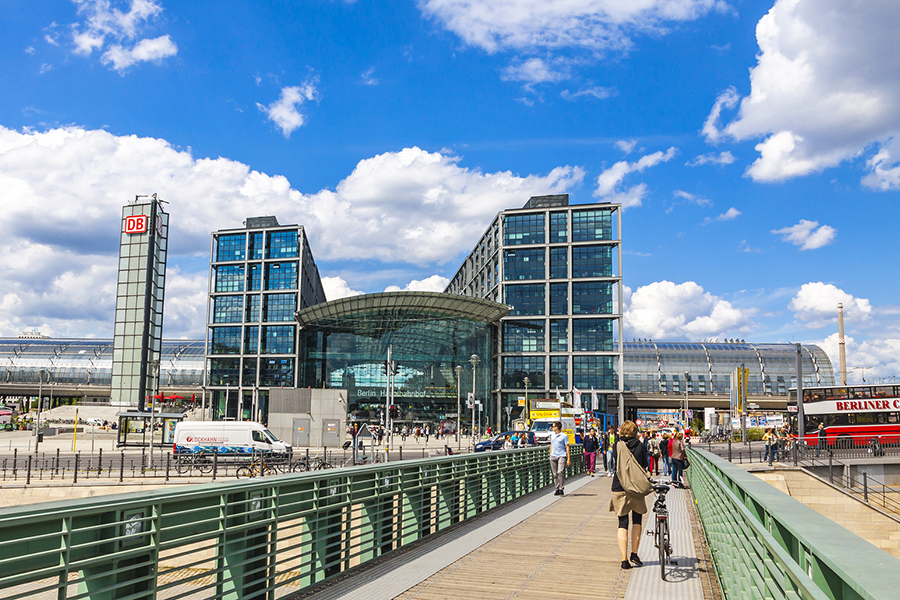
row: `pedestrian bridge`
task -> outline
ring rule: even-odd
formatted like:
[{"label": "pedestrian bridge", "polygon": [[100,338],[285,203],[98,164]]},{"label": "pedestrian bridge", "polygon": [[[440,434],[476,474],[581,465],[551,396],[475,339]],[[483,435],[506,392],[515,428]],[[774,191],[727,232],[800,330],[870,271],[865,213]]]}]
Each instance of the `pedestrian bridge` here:
[{"label": "pedestrian bridge", "polygon": [[773,598],[825,600],[896,599],[900,588],[900,562],[735,465],[703,450],[691,450],[690,490],[671,490],[669,497],[675,564],[662,582],[651,537],[643,536],[640,551],[645,566],[622,571],[615,541],[616,517],[608,511],[610,479],[585,476],[579,454],[574,452],[564,497],[553,496],[545,448],[446,457],[185,487],[176,489],[0,509],[0,597],[7,599],[217,599],[366,598],[578,598]]}]

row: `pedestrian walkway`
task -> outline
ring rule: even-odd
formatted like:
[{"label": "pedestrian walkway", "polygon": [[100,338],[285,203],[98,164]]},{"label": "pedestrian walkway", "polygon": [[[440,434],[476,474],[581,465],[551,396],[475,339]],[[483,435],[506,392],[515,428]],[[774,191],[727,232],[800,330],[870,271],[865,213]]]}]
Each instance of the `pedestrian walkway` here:
[{"label": "pedestrian walkway", "polygon": [[[616,537],[617,517],[608,510],[611,478],[581,477],[568,481],[564,498],[553,495],[551,489],[539,492],[400,553],[354,573],[344,579],[301,596],[309,600],[368,600],[391,599],[440,600],[461,598],[542,600],[584,597],[613,600],[675,599],[713,600],[706,564],[694,535],[697,529],[688,490],[672,490],[669,495],[670,523],[674,556],[679,565],[667,568],[667,581],[661,580],[657,553],[651,536],[643,535],[639,553],[645,566],[622,571]],[[652,512],[645,515],[645,524],[652,524]]]}]

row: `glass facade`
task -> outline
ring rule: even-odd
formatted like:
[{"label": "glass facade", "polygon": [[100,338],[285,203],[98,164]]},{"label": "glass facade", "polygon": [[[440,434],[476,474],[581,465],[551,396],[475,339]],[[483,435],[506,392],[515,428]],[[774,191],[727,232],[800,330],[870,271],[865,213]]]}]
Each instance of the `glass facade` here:
[{"label": "glass facade", "polygon": [[[301,333],[300,386],[342,388],[347,389],[350,414],[354,418],[376,421],[382,418],[387,394],[387,377],[383,369],[389,347],[397,367],[395,382],[395,424],[436,425],[443,421],[456,421],[458,395],[463,403],[462,420],[466,427],[471,424],[471,412],[465,409],[466,396],[473,390],[473,369],[469,358],[474,354],[481,358],[475,369],[475,392],[477,401],[490,411],[490,348],[496,332],[489,322],[506,313],[506,307],[490,302],[427,292],[389,292],[347,298],[310,308],[298,313],[297,318],[303,326]],[[535,334],[523,325],[521,338],[523,346],[531,343]],[[458,388],[456,366],[462,367]]]},{"label": "glass facade", "polygon": [[[296,225],[280,226],[274,217],[247,218],[247,229],[239,231],[221,231],[213,234],[210,270],[211,285],[207,354],[209,361],[208,381],[211,389],[214,418],[242,418],[263,420],[268,397],[267,388],[274,386],[296,387],[298,340],[295,312],[298,308],[315,305],[325,301],[320,278],[302,227]],[[224,360],[223,355],[235,357]]]},{"label": "glass facade", "polygon": [[[451,281],[445,291],[461,295],[501,300],[514,308],[501,322],[494,390],[499,409],[511,408],[512,418],[525,416],[517,403],[522,379],[527,375],[531,383],[529,396],[533,398],[556,398],[556,389],[572,400],[575,388],[593,383],[599,393],[621,399],[621,386],[617,373],[620,368],[622,351],[621,316],[613,312],[621,303],[618,295],[621,290],[619,205],[607,204],[569,206],[567,195],[532,197],[523,208],[501,211]],[[484,285],[484,280],[498,260],[503,269],[500,285]],[[507,426],[504,411],[498,410],[493,419],[493,424]],[[503,234],[498,245],[495,231],[501,226]],[[601,372],[590,372],[596,366]]]},{"label": "glass facade", "polygon": [[143,410],[150,402],[156,381],[154,364],[161,365],[161,352],[168,230],[168,214],[163,211],[160,204],[155,201],[123,206],[116,294],[115,317],[111,381],[111,400],[118,405],[133,406]]}]

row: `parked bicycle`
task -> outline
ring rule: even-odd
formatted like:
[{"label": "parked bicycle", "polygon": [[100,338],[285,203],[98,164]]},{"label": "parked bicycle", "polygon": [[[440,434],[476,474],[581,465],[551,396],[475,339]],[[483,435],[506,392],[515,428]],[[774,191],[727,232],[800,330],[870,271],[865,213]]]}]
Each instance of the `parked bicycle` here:
[{"label": "parked bicycle", "polygon": [[308,457],[304,457],[294,461],[291,464],[291,471],[295,472],[299,472],[321,470],[333,468],[333,465],[323,458],[316,455]]},{"label": "parked bicycle", "polygon": [[647,530],[647,535],[653,535],[655,547],[658,548],[661,580],[665,580],[666,564],[677,565],[677,562],[671,559],[672,551],[671,540],[669,526],[669,515],[666,500],[666,495],[670,489],[669,485],[653,481],[654,485],[653,488],[656,494],[654,504],[652,509],[655,514],[655,528]]},{"label": "parked bicycle", "polygon": [[213,460],[209,455],[202,453],[180,454],[176,455],[175,468],[177,473],[182,474],[188,473],[193,470],[197,470],[202,474],[210,473],[213,469]]},{"label": "parked bicycle", "polygon": [[236,472],[237,478],[262,476],[279,474],[279,463],[266,454],[262,453],[258,453],[253,455],[251,462],[238,468]]}]

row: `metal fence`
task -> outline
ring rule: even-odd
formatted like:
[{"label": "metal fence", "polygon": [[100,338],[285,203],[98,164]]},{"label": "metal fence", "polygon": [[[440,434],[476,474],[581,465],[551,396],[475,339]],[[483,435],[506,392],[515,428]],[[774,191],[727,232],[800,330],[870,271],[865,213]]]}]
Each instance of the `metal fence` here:
[{"label": "metal fence", "polygon": [[[174,490],[147,492],[27,506],[0,510],[0,596],[6,600],[79,599],[241,600],[287,598],[307,588],[552,483],[545,447],[397,462],[184,487]],[[583,453],[573,452],[570,475],[584,470]]]},{"label": "metal fence", "polygon": [[743,600],[747,598],[829,600],[896,600],[900,587],[900,562],[842,527],[737,466],[696,446],[690,450],[691,466],[688,475],[723,592],[728,600]]}]

